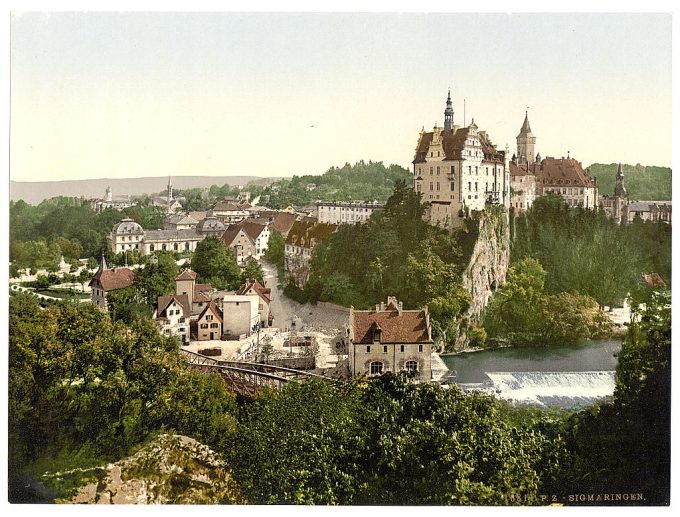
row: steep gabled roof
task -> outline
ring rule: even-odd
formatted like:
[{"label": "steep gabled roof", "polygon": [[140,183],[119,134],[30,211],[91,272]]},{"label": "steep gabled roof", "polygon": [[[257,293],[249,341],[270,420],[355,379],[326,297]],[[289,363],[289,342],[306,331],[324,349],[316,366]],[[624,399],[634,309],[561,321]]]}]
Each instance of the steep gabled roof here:
[{"label": "steep gabled roof", "polygon": [[270,303],[271,299],[271,289],[263,287],[256,279],[252,279],[247,282],[240,286],[240,287],[236,293],[238,295],[243,295],[247,293],[251,289],[257,293],[262,299],[268,303]]},{"label": "steep gabled roof", "polygon": [[157,303],[157,318],[166,318],[166,311],[173,301],[174,301],[181,306],[183,310],[184,316],[189,317],[191,312],[188,296],[184,294],[178,295],[176,294],[168,296],[159,296]]},{"label": "steep gabled roof", "polygon": [[221,323],[223,322],[223,316],[222,312],[219,308],[215,303],[211,301],[203,310],[198,317],[198,321],[204,318],[207,312],[212,312],[216,319]]},{"label": "steep gabled roof", "polygon": [[245,231],[254,242],[266,228],[266,226],[258,223],[249,220],[245,220],[240,223]]},{"label": "steep gabled roof", "polygon": [[273,218],[272,224],[272,228],[285,236],[289,232],[296,220],[296,214],[289,212],[278,212]]},{"label": "steep gabled roof", "polygon": [[195,280],[197,278],[197,274],[193,271],[189,269],[182,271],[176,278],[175,280],[178,281]]},{"label": "steep gabled roof", "polygon": [[245,235],[248,239],[254,246],[254,241],[242,227],[241,223],[236,224],[231,224],[227,226],[224,232],[220,238],[224,243],[227,247],[231,247],[235,239],[241,234]]},{"label": "steep gabled roof", "polygon": [[134,284],[135,273],[131,270],[127,268],[116,268],[112,269],[99,269],[93,276],[88,285],[92,287],[95,283],[99,283],[102,289],[106,292],[129,287]]}]

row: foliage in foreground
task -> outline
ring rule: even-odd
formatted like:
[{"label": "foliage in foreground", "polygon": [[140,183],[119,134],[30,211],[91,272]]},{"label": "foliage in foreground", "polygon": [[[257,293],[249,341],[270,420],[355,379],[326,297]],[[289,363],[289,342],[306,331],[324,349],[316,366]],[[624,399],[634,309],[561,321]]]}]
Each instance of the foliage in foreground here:
[{"label": "foliage in foreground", "polygon": [[409,383],[403,376],[386,374],[365,384],[333,384],[317,381],[288,385],[281,394],[268,392],[244,411],[231,455],[236,478],[250,502],[272,504],[508,504],[518,500],[532,500],[539,492],[543,480],[554,475],[563,446],[560,439],[550,438],[534,425],[511,426],[500,418],[498,403],[488,396],[464,394],[456,388],[446,390],[436,386]]}]

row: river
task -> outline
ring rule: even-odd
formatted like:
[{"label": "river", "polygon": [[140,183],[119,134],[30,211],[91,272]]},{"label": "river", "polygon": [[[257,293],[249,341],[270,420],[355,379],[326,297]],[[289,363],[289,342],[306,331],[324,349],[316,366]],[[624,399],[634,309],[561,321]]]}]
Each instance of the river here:
[{"label": "river", "polygon": [[590,341],[575,345],[539,348],[505,348],[464,353],[442,357],[448,368],[456,372],[455,382],[465,389],[478,389],[517,403],[529,403],[547,406],[571,407],[588,405],[612,395],[614,388],[614,373],[617,363],[615,355],[621,348],[621,341]]}]

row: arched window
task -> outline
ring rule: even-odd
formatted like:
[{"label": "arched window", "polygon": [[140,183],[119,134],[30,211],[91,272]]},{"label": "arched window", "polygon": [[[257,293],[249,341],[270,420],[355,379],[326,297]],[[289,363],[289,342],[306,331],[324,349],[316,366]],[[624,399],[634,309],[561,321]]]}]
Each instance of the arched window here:
[{"label": "arched window", "polygon": [[370,374],[373,375],[378,375],[382,374],[383,370],[383,363],[378,361],[376,361],[370,363]]},{"label": "arched window", "polygon": [[416,361],[410,360],[412,361],[407,361],[404,365],[404,370],[408,372],[417,372],[418,370],[418,365],[417,361]]},{"label": "arched window", "polygon": [[155,248],[154,244],[150,244],[149,248],[150,250],[150,252],[154,252]]},{"label": "arched window", "polygon": [[178,251],[178,243],[174,243],[174,251]]},{"label": "arched window", "polygon": [[165,251],[167,250],[167,247],[165,243],[163,244],[162,245],[162,250]]},{"label": "arched window", "polygon": [[189,251],[190,249],[190,244],[191,243],[187,242],[185,244],[185,251]]}]

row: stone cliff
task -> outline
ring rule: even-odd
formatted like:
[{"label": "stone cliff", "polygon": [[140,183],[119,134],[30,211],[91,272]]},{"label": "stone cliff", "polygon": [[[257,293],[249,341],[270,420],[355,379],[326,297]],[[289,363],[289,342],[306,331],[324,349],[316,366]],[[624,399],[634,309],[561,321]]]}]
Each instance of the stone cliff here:
[{"label": "stone cliff", "polygon": [[462,274],[462,284],[469,294],[472,302],[460,321],[458,336],[454,345],[454,351],[463,350],[469,346],[470,338],[470,331],[479,324],[491,297],[497,288],[505,282],[510,256],[510,244],[509,215],[507,210],[500,207],[493,207],[478,214],[475,221],[478,225],[477,238],[474,244],[468,264]]},{"label": "stone cliff", "polygon": [[90,470],[88,482],[79,488],[73,498],[56,502],[95,504],[242,504],[244,501],[225,463],[208,447],[186,436],[172,435],[162,435],[133,455],[118,462]]}]

